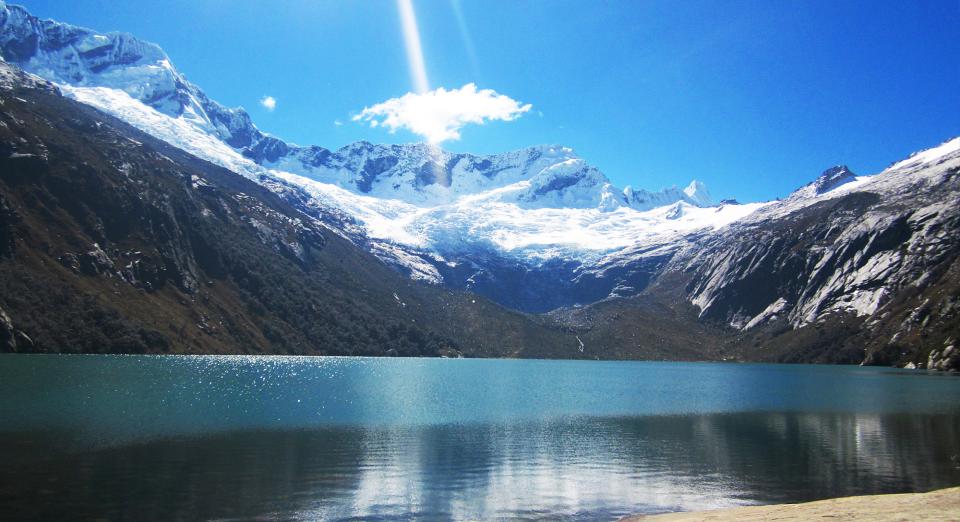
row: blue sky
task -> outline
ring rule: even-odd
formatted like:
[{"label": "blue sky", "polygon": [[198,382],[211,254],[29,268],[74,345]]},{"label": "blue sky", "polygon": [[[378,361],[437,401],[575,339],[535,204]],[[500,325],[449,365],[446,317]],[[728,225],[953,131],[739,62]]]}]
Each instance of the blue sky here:
[{"label": "blue sky", "polygon": [[[845,163],[858,173],[872,173],[916,150],[933,146],[960,133],[960,0],[916,1],[639,1],[609,2],[461,0],[462,24],[451,0],[413,0],[429,88],[458,88],[470,82],[533,107],[512,120],[463,127],[459,140],[444,141],[444,149],[488,154],[546,142],[568,145],[619,184],[652,189],[701,179],[716,196],[750,201],[783,196],[835,163]],[[350,119],[363,109],[414,90],[396,2],[169,0],[154,2],[98,0],[21,0],[34,14],[105,31],[122,30],[162,45],[180,71],[222,104],[247,108],[260,128],[290,141],[334,148],[363,138],[375,142],[411,142],[421,138],[403,129],[394,134]],[[267,94],[277,101],[272,112],[258,103]]]}]

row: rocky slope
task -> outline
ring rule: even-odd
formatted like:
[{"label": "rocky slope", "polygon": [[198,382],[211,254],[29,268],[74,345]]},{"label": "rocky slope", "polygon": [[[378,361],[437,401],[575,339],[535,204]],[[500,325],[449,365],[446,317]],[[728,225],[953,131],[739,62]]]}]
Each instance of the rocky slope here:
[{"label": "rocky slope", "polygon": [[573,337],[538,325],[519,313],[507,311],[479,297],[418,284],[397,273],[323,224],[321,211],[307,215],[283,200],[304,197],[295,186],[271,191],[236,174],[186,154],[96,110],[60,96],[55,87],[0,63],[0,351],[25,351],[153,353],[239,353],[494,356],[543,356],[538,347],[577,345]]},{"label": "rocky slope", "polygon": [[[752,207],[725,206],[721,220],[708,208],[713,202],[704,184],[694,181],[684,189],[670,188],[654,192],[628,187],[621,189],[565,146],[538,146],[502,154],[483,156],[450,153],[424,144],[395,145],[351,144],[334,151],[318,146],[298,147],[259,131],[242,108],[227,109],[209,98],[200,88],[186,80],[159,46],[123,33],[104,33],[31,16],[24,8],[0,2],[0,57],[63,87],[66,94],[107,111],[146,132],[208,160],[254,179],[279,178],[307,189],[311,197],[310,205],[323,208],[328,215],[343,214],[343,234],[411,277],[480,293],[507,305],[529,311],[545,311],[639,288],[588,275],[582,278],[575,270],[618,250],[640,243],[647,245],[668,242],[693,230],[708,228],[749,213]],[[529,280],[536,289],[552,289],[549,300],[521,297],[502,290],[518,278]],[[562,284],[579,278],[580,284]]]},{"label": "rocky slope", "polygon": [[[579,325],[584,339],[603,339],[636,328],[635,320],[623,315],[626,309],[636,314],[652,302],[665,303],[674,308],[687,306],[686,321],[715,327],[721,334],[708,340],[719,358],[797,362],[838,362],[960,369],[960,356],[953,347],[960,336],[960,184],[960,142],[958,138],[896,164],[876,176],[857,178],[844,167],[830,169],[808,186],[738,222],[684,244],[670,256],[646,293],[638,298],[599,304],[559,316],[563,323]],[[645,257],[618,259],[622,269],[644,266]],[[650,337],[638,337],[637,350],[651,342]]]},{"label": "rocky slope", "polygon": [[[105,34],[35,17],[0,0],[0,56],[54,84],[5,68],[0,231],[0,258],[5,259],[0,340],[10,350],[32,345],[64,346],[69,336],[43,337],[59,328],[41,311],[114,310],[74,320],[74,328],[119,332],[139,350],[260,351],[308,353],[440,353],[615,358],[714,359],[893,364],[942,369],[960,368],[958,229],[960,138],[922,152],[872,176],[858,176],[843,166],[834,167],[782,200],[760,203],[713,202],[702,183],[654,192],[616,186],[567,147],[540,146],[489,156],[450,153],[424,144],[378,145],[360,141],[337,150],[292,145],[258,131],[244,110],[223,108],[180,74],[159,47],[120,33]],[[164,339],[185,325],[197,325],[207,337],[187,336],[153,346],[154,332]],[[462,289],[519,311],[551,313],[538,317],[508,312]],[[179,323],[160,320],[144,305],[171,311]],[[58,89],[67,97],[99,109],[141,131],[56,95]],[[143,156],[127,139],[163,156]],[[103,295],[85,304],[66,295]],[[374,333],[373,323],[393,329],[387,337]],[[385,347],[394,338],[410,338],[400,347]],[[109,304],[109,295],[119,295],[124,309]],[[137,326],[110,326],[129,316]],[[103,124],[114,134],[97,138]],[[205,330],[228,324],[217,336]]]}]

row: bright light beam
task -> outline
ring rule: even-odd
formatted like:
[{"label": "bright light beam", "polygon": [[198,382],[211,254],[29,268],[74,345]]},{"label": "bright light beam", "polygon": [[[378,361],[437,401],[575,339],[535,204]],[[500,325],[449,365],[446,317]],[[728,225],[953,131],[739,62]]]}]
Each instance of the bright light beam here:
[{"label": "bright light beam", "polygon": [[422,94],[429,90],[429,85],[416,17],[411,0],[397,0],[397,4],[400,15],[408,63],[412,82],[417,93]]},{"label": "bright light beam", "polygon": [[[403,34],[410,75],[416,93],[421,95],[429,92],[429,84],[426,71],[424,57],[415,12],[411,0],[397,0],[397,4],[400,15]],[[449,182],[445,169],[436,160],[432,162],[432,170],[437,180],[441,185],[448,186]],[[439,158],[441,151],[435,143],[429,143],[428,147],[432,156]]]},{"label": "bright light beam", "polygon": [[471,35],[466,22],[461,5],[460,0],[451,0],[451,4],[457,23],[463,44],[469,59],[475,81],[479,80],[479,72],[478,63]]}]

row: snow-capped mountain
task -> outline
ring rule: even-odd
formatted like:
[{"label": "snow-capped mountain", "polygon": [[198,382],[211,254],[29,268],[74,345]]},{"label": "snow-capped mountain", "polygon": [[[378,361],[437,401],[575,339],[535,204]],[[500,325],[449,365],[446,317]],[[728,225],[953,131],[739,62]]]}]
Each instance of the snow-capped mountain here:
[{"label": "snow-capped mountain", "polygon": [[[714,359],[792,362],[833,362],[907,366],[913,368],[960,369],[955,347],[960,335],[960,166],[960,137],[915,154],[873,176],[835,175],[847,169],[834,168],[784,199],[766,205],[728,226],[653,248],[639,245],[609,255],[582,273],[615,279],[630,287],[632,277],[647,289],[642,292],[625,292],[630,298],[600,300],[586,307],[557,310],[550,314],[561,325],[575,330],[586,345],[613,357],[639,349],[654,357],[672,359],[690,352],[707,353]],[[825,190],[823,182],[839,178],[845,181]]]},{"label": "snow-capped mountain", "polygon": [[825,171],[811,184],[814,195],[820,195],[833,190],[838,187],[856,180],[856,176],[846,165],[840,165],[831,168]]},{"label": "snow-capped mountain", "polygon": [[[814,182],[783,201],[768,206],[718,234],[681,257],[696,265],[697,275],[691,294],[702,315],[720,316],[736,328],[749,329],[778,314],[797,327],[812,323],[832,312],[851,312],[858,316],[870,316],[884,305],[899,286],[924,284],[924,272],[958,246],[947,238],[960,224],[960,187],[957,176],[960,165],[960,138],[955,138],[925,154],[923,162],[909,163],[900,162],[876,176],[856,178],[846,167],[833,167]],[[793,273],[788,289],[756,284],[752,277],[769,277],[781,271]],[[800,227],[788,225],[804,215],[815,215],[829,210],[830,219]],[[770,297],[748,305],[744,299],[746,286],[751,286],[750,295],[766,294]],[[738,285],[736,310],[721,304]],[[826,192],[821,192],[825,184],[845,180]],[[722,258],[712,258],[711,252],[722,252]],[[802,243],[807,251],[797,251]]]},{"label": "snow-capped mountain", "polygon": [[[417,278],[485,291],[479,281],[499,278],[499,263],[530,272],[551,272],[547,280],[575,278],[571,270],[623,248],[668,242],[697,230],[720,227],[753,211],[756,205],[714,207],[706,186],[695,180],[685,189],[671,188],[656,192],[614,186],[604,174],[563,146],[540,146],[489,156],[451,153],[426,144],[382,145],[360,142],[332,151],[319,146],[299,147],[259,132],[243,109],[226,109],[181,75],[160,47],[119,32],[105,34],[31,16],[23,8],[0,3],[0,48],[5,59],[62,87],[65,94],[124,119],[140,129],[192,153],[268,185],[276,181],[297,185],[313,195],[309,205],[344,217],[342,231],[388,262]],[[529,310],[582,302],[570,296],[551,303],[518,305]],[[492,265],[476,266],[481,258],[495,260]],[[556,264],[568,267],[557,274]],[[462,276],[466,263],[471,273]]]},{"label": "snow-capped mountain", "polygon": [[142,104],[214,136],[260,166],[297,174],[365,195],[400,200],[420,206],[433,206],[460,197],[498,188],[538,176],[531,191],[518,199],[534,207],[571,205],[610,208],[628,206],[644,210],[682,200],[699,207],[712,204],[705,186],[695,181],[683,191],[674,188],[655,193],[639,190],[614,188],[602,173],[589,167],[568,148],[557,146],[539,146],[504,154],[485,156],[450,153],[425,144],[385,145],[358,142],[334,151],[318,146],[301,147],[260,132],[242,108],[226,108],[210,98],[178,72],[164,51],[156,44],[145,42],[127,33],[104,33],[31,16],[23,7],[0,2],[0,47],[4,59],[52,82],[80,88],[105,88],[121,91]]},{"label": "snow-capped mountain", "polygon": [[127,33],[98,33],[88,29],[34,17],[22,6],[10,5],[0,0],[0,46],[4,60],[17,65],[26,71],[56,83],[87,87],[103,87],[121,90],[162,113],[189,121],[235,147],[252,147],[265,137],[253,125],[248,114],[241,109],[228,109],[210,99],[197,87],[189,82],[174,68],[165,52],[155,44],[142,41]]},{"label": "snow-capped mountain", "polygon": [[[160,141],[103,112],[64,97],[48,84],[0,61],[0,352],[141,353],[222,353],[457,356],[533,356],[572,337],[474,295],[411,281],[351,242],[331,233],[326,224],[267,188]],[[297,187],[286,187],[289,198],[296,202]]]},{"label": "snow-capped mountain", "polygon": [[[97,108],[169,144],[259,183],[304,213],[414,279],[473,291],[519,311],[542,312],[582,304],[588,306],[555,313],[563,328],[578,328],[585,342],[605,344],[622,357],[637,340],[659,333],[636,329],[670,319],[678,335],[657,342],[700,343],[686,334],[703,331],[720,355],[723,336],[752,336],[754,346],[777,346],[786,355],[730,353],[722,357],[817,360],[817,333],[826,325],[831,342],[850,345],[822,360],[906,361],[926,357],[925,335],[956,331],[960,297],[956,268],[960,227],[960,137],[915,154],[874,175],[858,176],[845,166],[834,166],[780,201],[742,204],[727,200],[715,205],[706,187],[699,181],[654,192],[629,186],[621,189],[567,146],[543,145],[495,155],[453,153],[426,144],[380,145],[359,141],[336,150],[288,143],[259,131],[244,110],[223,108],[182,76],[159,47],[119,32],[106,34],[32,17],[22,8],[0,2],[0,57],[53,83],[67,96]],[[894,354],[903,341],[911,338],[912,348]]]}]

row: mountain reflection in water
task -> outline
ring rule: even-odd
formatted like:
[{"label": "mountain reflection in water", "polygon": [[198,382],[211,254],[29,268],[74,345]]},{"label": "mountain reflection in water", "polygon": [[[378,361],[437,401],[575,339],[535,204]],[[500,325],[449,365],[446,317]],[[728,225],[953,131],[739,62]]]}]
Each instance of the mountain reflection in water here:
[{"label": "mountain reflection in water", "polygon": [[[0,362],[0,373],[52,377],[46,393],[9,385],[18,378],[4,380],[0,390],[8,394],[0,413],[8,422],[1,428],[0,515],[3,519],[229,519],[233,518],[322,519],[461,519],[497,517],[611,519],[630,513],[703,509],[753,503],[793,502],[846,495],[923,490],[959,484],[960,416],[943,401],[955,396],[960,379],[848,368],[682,365],[692,378],[670,385],[654,376],[679,365],[572,363],[578,380],[591,383],[591,394],[608,394],[607,406],[619,410],[638,400],[629,390],[643,390],[650,379],[667,388],[666,402],[708,405],[696,391],[729,370],[756,384],[780,381],[780,386],[755,387],[756,393],[775,397],[792,391],[806,397],[809,412],[793,401],[785,411],[719,411],[681,407],[673,414],[638,402],[632,414],[589,415],[577,410],[583,399],[557,388],[570,380],[568,363],[501,361],[473,365],[439,361],[425,363],[433,372],[413,371],[419,385],[393,387],[394,393],[420,392],[401,398],[416,423],[385,415],[384,421],[320,422],[294,422],[283,383],[303,393],[323,393],[322,389],[303,390],[301,381],[272,378],[276,387],[258,388],[259,398],[239,395],[230,385],[208,396],[209,385],[185,368],[164,373],[164,358],[109,363],[111,379],[74,387],[76,375],[51,363]],[[876,400],[860,412],[826,410],[810,380],[823,384],[832,379],[863,380],[913,396],[916,411],[906,411],[899,400]],[[474,391],[474,417],[444,423],[443,407],[419,402],[463,401],[479,370],[488,385],[499,385],[531,370],[546,370],[550,378],[530,376],[527,386]],[[357,377],[356,366],[342,362],[356,387],[336,390],[341,400],[326,403],[331,409],[360,404],[383,392],[363,389],[372,382]],[[424,363],[378,360],[360,373],[375,372],[382,386]],[[484,395],[524,392],[495,415]],[[153,430],[165,424],[188,427],[193,417],[203,429]],[[130,437],[131,419],[142,423],[147,436]],[[558,396],[571,407],[569,416],[555,407]],[[112,417],[123,437],[109,438]],[[74,408],[73,415],[56,415],[65,402]],[[234,422],[242,418],[262,419],[259,424]],[[247,418],[232,412],[237,408],[250,410]],[[164,405],[174,397],[181,401],[171,409]],[[301,367],[299,371],[326,373],[315,368]],[[539,417],[531,403],[543,406]],[[159,381],[144,380],[146,371]],[[342,411],[332,418],[351,418]]]}]

